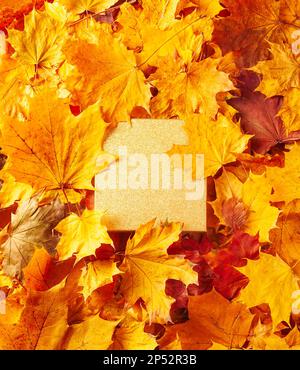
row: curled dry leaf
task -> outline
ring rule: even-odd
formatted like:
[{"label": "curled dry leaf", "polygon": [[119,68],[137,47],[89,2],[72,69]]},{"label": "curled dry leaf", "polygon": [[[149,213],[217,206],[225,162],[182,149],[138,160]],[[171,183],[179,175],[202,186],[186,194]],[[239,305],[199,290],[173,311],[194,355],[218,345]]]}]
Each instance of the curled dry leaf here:
[{"label": "curled dry leaf", "polygon": [[3,262],[3,269],[6,274],[13,277],[22,275],[22,270],[30,261],[35,251],[35,248],[43,246],[52,252],[57,242],[57,238],[53,235],[52,231],[56,225],[64,216],[64,205],[57,199],[47,206],[39,207],[37,198],[33,198],[21,204],[15,213],[11,217],[11,223],[4,228],[1,232],[1,238],[2,242],[0,247],[4,257]]}]

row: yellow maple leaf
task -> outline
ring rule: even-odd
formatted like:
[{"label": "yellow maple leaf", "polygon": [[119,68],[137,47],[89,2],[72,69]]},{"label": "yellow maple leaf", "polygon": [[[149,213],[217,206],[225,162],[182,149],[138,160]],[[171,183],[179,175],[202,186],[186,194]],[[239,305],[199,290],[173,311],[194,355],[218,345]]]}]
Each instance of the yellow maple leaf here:
[{"label": "yellow maple leaf", "polygon": [[10,206],[16,202],[22,202],[29,199],[33,195],[33,190],[31,186],[27,184],[16,182],[14,178],[8,173],[0,173],[0,177],[3,182],[0,192],[0,208],[5,208]]},{"label": "yellow maple leaf", "polygon": [[267,167],[266,175],[274,190],[274,192],[271,196],[271,201],[282,201],[289,202],[295,199],[300,198],[299,185],[299,179],[300,171],[298,161],[299,163],[300,148],[300,144],[295,144],[287,148],[291,150],[285,153],[285,165],[283,168],[279,167]]},{"label": "yellow maple leaf", "polygon": [[150,1],[146,0],[142,0],[142,4],[144,11],[151,20],[152,18],[152,22],[157,24],[158,27],[163,29],[171,25],[175,20],[175,15],[177,7],[179,0],[154,0]]},{"label": "yellow maple leaf", "polygon": [[298,58],[293,53],[290,44],[280,44],[270,43],[270,49],[273,56],[272,60],[260,61],[255,67],[251,68],[256,72],[262,74],[262,80],[258,88],[262,92],[267,96],[279,95],[291,88],[300,87],[299,81],[300,81],[299,75],[300,73]]},{"label": "yellow maple leaf", "polygon": [[[30,82],[25,72],[25,66],[19,63],[19,62],[7,55],[3,55],[2,58],[0,55],[0,96],[1,100],[0,101],[1,107],[3,111],[10,115],[19,117],[21,119],[28,116],[29,109],[29,99],[33,92],[31,87]],[[18,99],[15,97],[18,96]]]},{"label": "yellow maple leaf", "polygon": [[152,18],[147,17],[147,13],[135,8],[127,3],[123,3],[121,7],[117,20],[122,26],[118,32],[121,36],[123,42],[128,48],[140,52],[136,56],[138,63],[141,68],[145,68],[149,65],[154,66],[159,66],[160,62],[159,58],[166,56],[173,56],[177,49],[180,49],[181,53],[185,53],[189,56],[198,51],[202,44],[211,39],[213,28],[212,20],[208,18],[201,18],[197,13],[193,13],[182,19],[177,21],[171,26],[164,29],[159,29]]},{"label": "yellow maple leaf", "polygon": [[120,321],[112,321],[104,320],[97,315],[86,318],[82,323],[72,325],[69,329],[63,344],[62,345],[62,349],[73,350],[106,350],[111,345],[112,341],[112,337],[115,329],[119,322]]},{"label": "yellow maple leaf", "polygon": [[158,65],[158,69],[150,78],[151,83],[158,89],[158,94],[153,99],[151,103],[151,110],[155,117],[160,117],[165,116],[170,117],[178,115],[181,117],[194,113],[203,113],[210,117],[214,117],[218,109],[216,98],[217,93],[228,91],[233,89],[233,85],[226,73],[218,70],[220,59],[209,58],[198,61],[191,59],[188,63],[183,53],[183,57],[178,56],[172,57],[169,56],[161,58]]},{"label": "yellow maple leaf", "polygon": [[[75,66],[76,70],[67,79],[66,83],[67,87],[72,93],[72,97],[73,103],[79,105],[84,108],[98,101],[106,120],[117,122],[128,120],[132,109],[136,106],[141,106],[148,109],[151,94],[149,86],[146,84],[144,74],[137,66],[136,58],[133,52],[129,50],[103,26],[98,33],[98,43],[90,43],[84,40],[68,41],[65,46],[64,50],[68,63]],[[81,52],[85,49],[85,53]]]},{"label": "yellow maple leaf", "polygon": [[189,146],[175,146],[168,154],[179,153],[205,154],[204,155],[205,177],[212,176],[224,165],[236,160],[235,153],[242,153],[246,148],[251,135],[243,135],[239,127],[224,116],[218,115],[217,119],[213,120],[203,114],[194,114],[186,117],[185,122],[185,129],[189,137]]},{"label": "yellow maple leaf", "polygon": [[[279,210],[270,205],[270,198],[272,187],[264,175],[255,175],[251,173],[244,184],[232,173],[225,171],[216,181],[216,187],[217,199],[211,203],[216,215],[222,224],[232,227],[234,226],[228,223],[235,218],[239,218],[239,228],[252,235],[259,233],[260,241],[269,241],[269,230],[275,226],[277,218],[279,214]],[[241,206],[237,210],[237,214],[233,213],[228,215],[225,214],[225,204],[234,200],[236,204]]]},{"label": "yellow maple leaf", "polygon": [[66,35],[64,19],[60,21],[51,17],[47,11],[39,12],[33,9],[31,13],[24,18],[24,31],[12,29],[8,31],[9,36],[7,41],[11,44],[15,51],[12,57],[16,59],[21,65],[25,66],[25,78],[30,79],[37,76],[37,74],[48,72],[58,67],[64,58],[61,49],[63,43]]},{"label": "yellow maple leaf", "polygon": [[44,89],[31,99],[30,109],[30,116],[26,124],[10,117],[3,116],[0,142],[4,152],[9,156],[3,171],[13,176],[17,182],[25,183],[32,186],[35,191],[44,191],[54,197],[59,194],[63,202],[76,202],[81,199],[81,195],[76,190],[92,189],[91,180],[97,172],[96,159],[102,154],[101,143],[106,127],[96,106],[91,107],[79,116],[75,118],[71,113],[67,101],[58,98],[53,90]]},{"label": "yellow maple leaf", "polygon": [[150,334],[144,331],[145,321],[140,321],[136,319],[131,315],[127,314],[118,327],[115,332],[113,338],[113,343],[109,349],[112,350],[153,350],[157,347],[157,343],[154,337]]},{"label": "yellow maple leaf", "polygon": [[[83,269],[79,280],[78,285],[83,287],[82,293],[85,299],[86,300],[92,293],[96,289],[107,284],[111,283],[113,280],[113,276],[118,274],[122,272],[117,268],[115,263],[109,260],[97,260],[88,263]],[[99,225],[97,230],[98,232]],[[87,227],[90,228],[90,226]]]},{"label": "yellow maple leaf", "polygon": [[179,223],[171,223],[154,228],[155,221],[151,221],[138,229],[133,237],[128,240],[125,253],[125,257],[119,269],[124,272],[121,289],[128,303],[132,305],[140,298],[142,298],[146,306],[151,321],[158,321],[165,322],[170,320],[169,310],[171,305],[174,300],[165,294],[165,283],[167,279],[175,279],[180,280],[186,284],[190,284],[197,281],[197,275],[192,269],[189,263],[183,258],[168,256],[167,251],[168,247],[179,238],[183,226]]},{"label": "yellow maple leaf", "polygon": [[107,232],[107,228],[101,223],[103,212],[94,210],[89,210],[85,209],[81,217],[73,213],[63,220],[54,229],[62,234],[61,238],[57,246],[57,251],[60,259],[66,259],[70,257],[74,254],[76,254],[77,260],[94,254],[96,249],[102,244],[112,244],[112,241]]},{"label": "yellow maple leaf", "polygon": [[243,302],[249,307],[251,307],[265,303],[269,304],[274,326],[283,321],[289,322],[289,317],[292,305],[292,293],[298,289],[297,279],[290,267],[279,257],[264,253],[261,253],[258,261],[248,260],[247,265],[238,269],[241,272],[249,278],[249,284],[242,290],[240,295],[237,299]]},{"label": "yellow maple leaf", "polygon": [[30,291],[20,318],[17,323],[13,325],[5,322],[0,322],[0,348],[12,350],[32,350],[59,349],[63,338],[66,333],[68,328],[67,319],[68,310],[67,301],[67,297],[61,285],[44,292],[40,292]]}]

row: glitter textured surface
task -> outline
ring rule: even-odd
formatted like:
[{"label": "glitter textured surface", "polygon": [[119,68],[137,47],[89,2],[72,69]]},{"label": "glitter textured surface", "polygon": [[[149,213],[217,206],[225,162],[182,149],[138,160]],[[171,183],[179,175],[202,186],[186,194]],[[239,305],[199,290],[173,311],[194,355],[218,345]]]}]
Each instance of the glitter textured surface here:
[{"label": "glitter textured surface", "polygon": [[[189,231],[204,231],[206,228],[206,196],[199,200],[186,200],[186,189],[177,190],[172,188],[167,190],[163,189],[154,190],[149,188],[136,190],[128,189],[110,189],[100,190],[101,176],[97,175],[95,181],[96,190],[95,195],[95,208],[107,211],[104,220],[109,230],[114,230],[123,231],[134,230],[141,224],[145,223],[151,219],[155,218],[159,221],[180,221],[184,223],[184,230]],[[122,122],[113,130],[104,143],[104,150],[112,154],[117,155],[120,147],[126,147],[128,153],[141,153],[150,158],[151,154],[167,153],[175,144],[180,145],[188,145],[188,139],[183,128],[183,121],[175,120],[153,120],[139,119],[137,120],[132,120],[131,124]],[[117,163],[117,174],[119,167],[120,163]]]}]

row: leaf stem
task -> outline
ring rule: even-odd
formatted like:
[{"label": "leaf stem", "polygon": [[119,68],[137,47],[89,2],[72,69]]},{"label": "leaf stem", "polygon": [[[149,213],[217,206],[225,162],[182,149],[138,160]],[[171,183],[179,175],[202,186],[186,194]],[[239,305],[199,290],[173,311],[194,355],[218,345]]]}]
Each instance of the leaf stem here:
[{"label": "leaf stem", "polygon": [[208,17],[206,16],[201,16],[195,20],[184,27],[177,32],[169,38],[156,49],[148,58],[137,66],[137,68],[139,68],[148,62],[156,53],[170,41],[175,38],[179,34],[184,31],[197,22],[202,19]]}]

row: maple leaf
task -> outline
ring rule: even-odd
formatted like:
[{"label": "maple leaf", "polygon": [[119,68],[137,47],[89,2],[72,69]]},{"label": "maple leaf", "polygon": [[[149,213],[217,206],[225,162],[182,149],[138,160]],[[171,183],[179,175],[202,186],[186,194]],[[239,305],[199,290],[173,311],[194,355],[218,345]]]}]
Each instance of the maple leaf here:
[{"label": "maple leaf", "polygon": [[120,324],[116,329],[113,338],[113,343],[109,349],[112,350],[152,350],[157,347],[157,343],[154,337],[150,334],[144,331],[145,321],[140,321],[136,319],[131,315],[127,314]]},{"label": "maple leaf", "polygon": [[[122,44],[108,31],[103,27],[99,30],[97,43],[90,43],[84,40],[68,41],[63,49],[68,62],[76,67],[76,74],[69,77],[66,82],[68,88],[72,93],[72,99],[74,104],[84,108],[98,101],[98,100],[104,115],[108,121],[113,120],[114,122],[127,121],[131,112],[135,106],[141,106],[147,109],[149,105],[150,95],[150,87],[146,84],[143,72],[138,68],[135,56],[133,52],[129,50]],[[85,49],[85,53],[81,52]]]},{"label": "maple leaf", "polygon": [[299,88],[292,88],[285,92],[284,96],[283,103],[280,109],[279,114],[285,125],[286,129],[289,134],[300,129],[300,118],[299,113],[300,109],[299,94]]},{"label": "maple leaf", "polygon": [[88,263],[83,269],[81,276],[79,280],[78,285],[83,287],[82,293],[85,300],[91,295],[94,290],[102,286],[109,284],[113,281],[113,275],[116,275],[120,273],[119,269],[117,268],[115,263],[109,260],[97,260]]},{"label": "maple leaf", "polygon": [[299,250],[300,246],[300,238],[298,228],[300,217],[300,200],[296,200],[286,205],[280,215],[277,222],[277,227],[270,232],[270,239],[274,248],[275,248],[276,252],[293,270],[293,271],[299,275],[300,271],[298,265],[300,258]]},{"label": "maple leaf", "polygon": [[14,178],[10,174],[6,173],[0,174],[1,181],[3,181],[0,192],[0,207],[5,208],[10,206],[16,202],[21,202],[29,199],[33,194],[33,190],[30,185],[18,182],[16,182]]},{"label": "maple leaf", "polygon": [[60,259],[66,259],[75,254],[78,260],[84,257],[95,254],[95,250],[102,244],[112,244],[112,241],[107,232],[107,228],[100,222],[103,216],[103,212],[94,210],[89,210],[85,209],[81,216],[79,216],[73,213],[63,220],[54,229],[62,234],[61,238],[57,246],[57,251]]},{"label": "maple leaf", "polygon": [[198,296],[193,296],[189,297],[189,302],[188,306],[189,312],[189,319],[186,323],[177,324],[167,329],[166,335],[172,340],[178,334],[183,349],[196,350],[203,349],[207,349],[212,345],[212,341],[224,345],[227,349],[238,348],[242,348],[250,332],[253,316],[244,304],[229,302],[218,293],[214,291]]},{"label": "maple leaf", "polygon": [[259,259],[255,261],[249,260],[246,266],[239,268],[240,273],[241,272],[249,278],[249,283],[237,299],[245,303],[249,308],[264,303],[268,303],[270,307],[273,321],[273,325],[277,325],[281,321],[289,321],[289,317],[291,310],[291,297],[293,292],[298,289],[297,279],[289,266],[279,257],[270,255],[262,252]]},{"label": "maple leaf", "polygon": [[300,87],[299,80],[300,69],[299,68],[299,58],[295,55],[294,55],[290,46],[285,44],[280,44],[270,43],[270,50],[273,56],[272,60],[260,61],[252,70],[258,73],[262,74],[262,80],[258,88],[258,90],[269,96],[281,94],[287,89],[295,87]]},{"label": "maple leaf", "polygon": [[65,6],[67,10],[77,15],[92,13],[99,13],[109,8],[116,3],[117,3],[117,0],[59,0],[59,3]]},{"label": "maple leaf", "polygon": [[[226,212],[226,208],[224,209],[224,203],[233,200],[243,206],[243,225],[239,224],[240,229],[254,236],[258,233],[261,241],[269,241],[269,230],[275,226],[279,211],[270,205],[270,199],[272,187],[264,175],[255,175],[251,173],[244,184],[234,175],[231,173],[226,171],[216,181],[216,187],[217,199],[211,203],[217,216],[222,224],[227,224],[226,221],[231,220]],[[224,217],[224,210],[225,211],[226,220]]]},{"label": "maple leaf", "polygon": [[[98,0],[21,0],[17,2],[2,0],[0,9],[0,51],[0,208],[0,263],[0,312],[4,292],[7,315],[0,315],[0,349],[115,349],[120,350],[159,349],[298,349],[300,345],[299,319],[293,310],[300,305],[296,294],[299,288],[299,161],[299,104],[299,43],[300,9],[298,0],[140,0],[136,1]],[[93,177],[111,162],[111,156],[105,154],[101,147],[108,125],[140,118],[176,118],[184,120],[189,143],[168,148],[169,154],[178,153],[204,154],[207,189],[207,233],[200,237],[192,232],[178,240],[182,224],[168,223],[155,227],[153,221],[138,228],[134,236],[112,233],[111,239],[102,221],[103,212],[93,210]],[[147,137],[140,137],[135,146],[143,149]],[[64,202],[68,204],[69,214],[63,219]],[[121,134],[118,141],[128,140]],[[198,176],[193,163],[193,176]]]},{"label": "maple leaf", "polygon": [[279,167],[267,167],[266,175],[274,190],[274,192],[271,196],[271,201],[280,201],[289,202],[295,199],[300,198],[299,189],[299,167],[298,163],[300,152],[300,144],[295,144],[288,147],[289,151],[285,153],[285,165],[283,168]]},{"label": "maple leaf", "polygon": [[152,21],[154,23],[160,28],[165,28],[171,25],[175,20],[175,15],[177,7],[179,0],[151,0],[153,1],[142,0],[142,4],[144,11],[147,15]]},{"label": "maple leaf", "polygon": [[22,270],[29,262],[35,250],[35,246],[44,246],[50,250],[54,247],[57,241],[52,234],[52,230],[58,222],[62,219],[64,211],[63,205],[57,200],[46,206],[39,207],[37,199],[34,198],[21,204],[18,208],[15,214],[11,215],[11,223],[4,228],[1,232],[1,236],[2,242],[1,249],[4,256],[3,265],[4,272],[10,276],[21,276]]},{"label": "maple leaf", "polygon": [[241,153],[247,148],[247,144],[251,136],[242,134],[238,126],[232,122],[228,120],[225,116],[219,115],[215,121],[204,115],[198,115],[194,114],[187,117],[185,121],[185,129],[189,137],[189,145],[187,146],[180,145],[180,146],[175,145],[169,154],[180,153],[204,154],[204,171],[205,177],[212,176],[224,165],[236,160],[235,153]]},{"label": "maple leaf", "polygon": [[61,282],[70,272],[72,268],[74,263],[74,259],[70,259],[66,261],[58,261],[53,257],[43,248],[36,248],[32,257],[30,261],[27,266],[23,270],[24,276],[24,280],[27,287],[37,291],[44,291],[50,289],[54,286]]},{"label": "maple leaf", "polygon": [[64,202],[77,202],[82,196],[73,190],[93,189],[90,182],[97,172],[96,159],[101,153],[101,141],[105,131],[106,125],[101,119],[97,107],[91,107],[78,117],[72,116],[66,100],[57,98],[54,90],[44,89],[32,98],[30,116],[26,124],[10,117],[5,117],[5,123],[1,129],[2,135],[0,142],[4,152],[8,155],[8,160],[3,171],[6,171],[14,177],[16,181],[31,185],[37,191],[45,191],[47,195],[54,197],[58,194]]},{"label": "maple leaf", "polygon": [[91,316],[86,319],[81,323],[72,325],[69,329],[62,345],[62,349],[75,350],[106,350],[111,345],[112,341],[112,337],[115,329],[119,322],[120,321],[112,321],[104,320],[96,314],[95,316]]},{"label": "maple leaf", "polygon": [[68,307],[66,303],[67,298],[61,286],[59,286],[45,292],[40,292],[30,291],[29,295],[26,301],[25,307],[17,324],[13,325],[4,323],[0,323],[0,331],[1,335],[0,344],[0,349],[28,350],[59,349],[62,339],[68,328],[67,321],[67,313]]},{"label": "maple leaf", "polygon": [[176,21],[173,25],[163,29],[158,28],[154,18],[148,17],[146,12],[137,9],[125,2],[120,8],[120,13],[117,19],[121,25],[121,29],[117,33],[121,35],[122,42],[129,48],[137,52],[136,57],[139,65],[143,70],[147,71],[147,65],[160,67],[160,57],[170,56],[172,57],[177,49],[188,55],[199,53],[202,44],[211,39],[213,28],[212,20],[208,18],[202,18],[195,12],[186,17]]},{"label": "maple leaf", "polygon": [[158,94],[152,99],[151,106],[151,111],[155,117],[162,116],[172,117],[177,115],[185,117],[189,114],[196,113],[203,113],[210,117],[214,117],[218,109],[216,98],[217,93],[228,91],[233,89],[233,85],[226,73],[218,70],[220,59],[209,58],[199,61],[191,59],[187,61],[183,58],[175,54],[175,57],[168,56],[160,58],[159,67],[155,73],[150,76],[150,81],[158,89]]},{"label": "maple leaf", "polygon": [[8,32],[8,42],[11,44],[15,51],[12,57],[18,61],[21,65],[25,66],[24,73],[30,79],[38,74],[49,71],[53,68],[57,68],[63,60],[63,56],[61,49],[66,33],[64,29],[64,22],[57,19],[52,18],[47,11],[39,13],[34,8],[31,13],[24,18],[24,31],[22,31],[11,29]]},{"label": "maple leaf", "polygon": [[[231,51],[239,52],[238,64],[242,67],[247,67],[255,65],[258,61],[268,58],[268,41],[277,42],[284,42],[291,45],[291,37],[292,33],[299,25],[299,11],[297,8],[297,1],[290,2],[285,0],[284,1],[256,0],[223,0],[222,4],[230,13],[229,17],[220,18],[215,21],[215,27],[213,40],[221,47],[224,54]],[[289,18],[289,22],[285,21]]]},{"label": "maple leaf", "polygon": [[239,115],[241,116],[241,127],[245,133],[254,135],[255,136],[251,139],[252,147],[257,153],[264,154],[274,146],[279,143],[286,143],[297,140],[300,140],[300,130],[291,132],[287,132],[282,119],[278,116],[279,110],[282,104],[282,97],[276,96],[269,98],[259,92],[255,92],[247,91],[242,97],[229,100],[229,104],[239,111]]},{"label": "maple leaf", "polygon": [[146,306],[151,321],[160,321],[165,322],[170,319],[169,312],[173,299],[164,293],[166,279],[175,279],[180,280],[186,284],[195,283],[197,280],[197,274],[192,269],[188,262],[181,258],[168,256],[167,248],[178,239],[183,226],[179,223],[171,223],[153,228],[155,221],[151,221],[138,229],[133,237],[129,239],[126,247],[124,260],[119,269],[124,272],[121,289],[128,303],[132,305],[140,298],[142,298]]},{"label": "maple leaf", "polygon": [[[29,99],[32,93],[30,82],[26,77],[25,71],[25,67],[17,61],[13,59],[8,55],[3,55],[5,56],[0,57],[0,72],[1,76],[0,83],[0,88],[1,106],[4,112],[10,115],[15,116],[21,119],[28,116],[29,110]],[[18,99],[15,97],[18,96]]]}]

